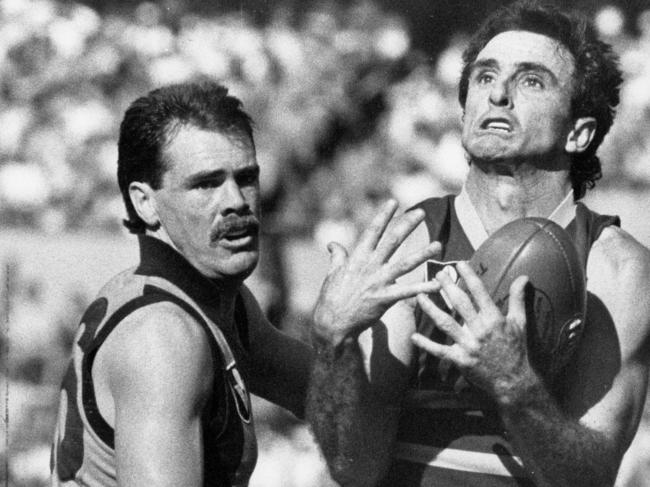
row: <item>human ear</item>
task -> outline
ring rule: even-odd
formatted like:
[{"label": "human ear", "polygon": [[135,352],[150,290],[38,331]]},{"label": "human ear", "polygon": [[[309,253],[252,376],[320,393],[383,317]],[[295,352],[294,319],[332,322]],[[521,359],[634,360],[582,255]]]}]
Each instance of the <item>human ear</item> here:
[{"label": "human ear", "polygon": [[129,195],[134,208],[140,218],[150,227],[156,227],[160,222],[156,207],[155,196],[154,191],[148,183],[134,181],[129,184]]},{"label": "human ear", "polygon": [[597,123],[594,117],[582,117],[575,120],[573,128],[568,135],[565,147],[566,152],[571,153],[583,153],[590,145],[595,135]]}]

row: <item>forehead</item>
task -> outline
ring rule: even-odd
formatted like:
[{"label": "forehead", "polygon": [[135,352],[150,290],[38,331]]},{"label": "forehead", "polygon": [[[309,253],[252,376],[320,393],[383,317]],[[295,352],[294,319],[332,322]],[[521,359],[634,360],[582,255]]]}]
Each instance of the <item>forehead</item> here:
[{"label": "forehead", "polygon": [[538,63],[543,65],[554,73],[559,80],[570,80],[573,74],[575,62],[573,56],[563,44],[556,40],[545,35],[526,31],[505,31],[492,38],[478,54],[477,61],[491,59],[497,61],[498,65],[503,68],[513,65],[524,63]]},{"label": "forehead", "polygon": [[246,166],[256,164],[255,151],[251,140],[244,134],[230,135],[214,130],[204,129],[191,125],[181,125],[174,130],[163,149],[163,156],[167,173],[189,173],[208,170],[232,170]]}]

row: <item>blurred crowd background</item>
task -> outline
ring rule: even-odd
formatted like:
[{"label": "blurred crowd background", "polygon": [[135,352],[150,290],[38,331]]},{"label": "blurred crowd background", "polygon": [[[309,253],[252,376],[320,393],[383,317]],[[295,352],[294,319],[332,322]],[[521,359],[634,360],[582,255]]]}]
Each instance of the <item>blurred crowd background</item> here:
[{"label": "blurred crowd background", "polygon": [[[116,140],[122,113],[134,98],[161,84],[207,77],[220,80],[238,97],[255,120],[258,157],[261,165],[264,219],[263,260],[250,282],[274,324],[303,339],[310,310],[327,267],[325,244],[332,239],[349,246],[378,204],[392,195],[405,207],[426,197],[460,190],[467,168],[459,137],[460,110],[456,96],[461,51],[477,21],[499,2],[443,1],[221,1],[165,0],[161,2],[100,1],[0,0],[0,339],[2,366],[0,373],[0,484],[13,487],[45,485],[49,470],[49,451],[59,387],[79,317],[104,280],[137,260],[136,242],[121,226],[123,208],[116,182]],[[650,246],[650,102],[650,2],[585,1],[573,2],[593,18],[602,36],[616,47],[626,79],[616,122],[601,151],[604,176],[588,200],[600,211],[621,213],[624,227]],[[319,487],[332,485],[306,427],[265,402],[256,399],[262,453],[252,486]],[[647,413],[620,475],[619,487],[650,486],[650,438]]]}]

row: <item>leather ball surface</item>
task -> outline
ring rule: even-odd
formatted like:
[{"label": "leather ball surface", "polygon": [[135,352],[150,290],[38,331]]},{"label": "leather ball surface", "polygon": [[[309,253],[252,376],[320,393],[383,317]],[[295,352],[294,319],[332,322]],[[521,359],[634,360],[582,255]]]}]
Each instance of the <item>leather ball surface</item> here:
[{"label": "leather ball surface", "polygon": [[470,265],[481,278],[491,296],[504,315],[507,314],[509,289],[512,282],[520,275],[528,276],[530,284],[526,292],[527,336],[529,355],[533,367],[548,381],[552,381],[555,376],[569,361],[582,334],[586,310],[586,284],[583,266],[572,241],[564,229],[552,221],[541,218],[527,217],[510,222],[495,232],[482,244],[469,261]]}]

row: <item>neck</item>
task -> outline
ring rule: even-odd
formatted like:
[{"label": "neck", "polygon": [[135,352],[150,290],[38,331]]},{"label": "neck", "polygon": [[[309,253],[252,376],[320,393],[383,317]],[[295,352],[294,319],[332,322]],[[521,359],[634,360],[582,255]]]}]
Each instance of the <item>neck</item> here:
[{"label": "neck", "polygon": [[202,276],[214,286],[214,298],[213,305],[218,309],[218,313],[222,318],[222,323],[233,323],[234,311],[236,298],[239,293],[244,280],[240,278],[216,277],[209,277],[204,274],[185,257],[178,247],[173,242],[162,226],[155,230],[146,230],[145,235],[158,239],[165,243],[173,249],[194,267]]},{"label": "neck", "polygon": [[550,171],[526,164],[513,165],[503,164],[480,164],[472,163],[465,186],[470,199],[486,231],[490,234],[510,221],[525,217],[548,217],[563,200],[571,189],[571,185],[568,170],[556,170]]}]

